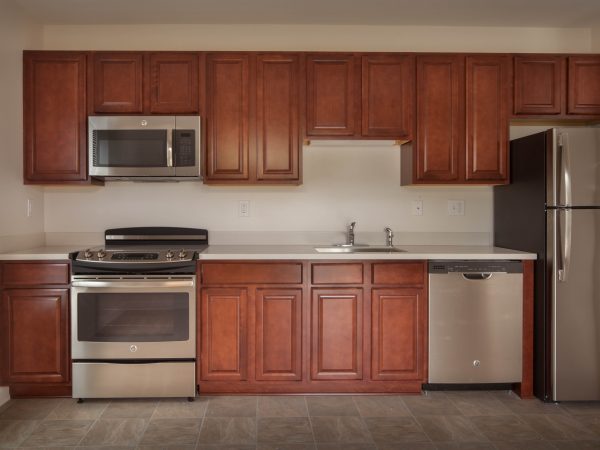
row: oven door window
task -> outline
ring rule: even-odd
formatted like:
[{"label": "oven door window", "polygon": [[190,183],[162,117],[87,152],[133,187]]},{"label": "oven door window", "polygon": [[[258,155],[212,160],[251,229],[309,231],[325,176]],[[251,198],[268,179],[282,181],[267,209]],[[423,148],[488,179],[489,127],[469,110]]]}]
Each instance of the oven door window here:
[{"label": "oven door window", "polygon": [[167,158],[168,134],[167,130],[154,130],[94,130],[94,166],[99,167],[167,167]]},{"label": "oven door window", "polygon": [[189,340],[189,293],[79,293],[77,297],[77,337],[79,341],[100,342],[158,342],[185,341]]}]

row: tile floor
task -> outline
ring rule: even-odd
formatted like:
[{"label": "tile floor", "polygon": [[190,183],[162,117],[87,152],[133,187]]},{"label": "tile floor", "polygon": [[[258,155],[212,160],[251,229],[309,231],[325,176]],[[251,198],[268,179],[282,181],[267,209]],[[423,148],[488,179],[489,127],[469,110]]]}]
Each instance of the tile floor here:
[{"label": "tile floor", "polygon": [[544,404],[536,400],[522,401],[512,393],[498,392],[430,392],[425,395],[379,396],[246,396],[200,397],[191,403],[186,400],[135,400],[87,401],[80,405],[71,399],[46,399],[12,400],[0,408],[0,448],[37,448],[126,449],[254,449],[258,450],[291,449],[337,450],[390,449],[600,449],[600,403]]}]

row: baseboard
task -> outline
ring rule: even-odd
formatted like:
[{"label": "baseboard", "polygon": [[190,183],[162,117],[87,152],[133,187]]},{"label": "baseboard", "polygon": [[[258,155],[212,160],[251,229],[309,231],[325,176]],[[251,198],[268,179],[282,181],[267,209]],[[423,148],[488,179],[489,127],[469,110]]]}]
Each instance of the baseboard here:
[{"label": "baseboard", "polygon": [[2,386],[4,387],[0,387],[0,407],[4,404],[10,400],[9,389],[7,386]]}]

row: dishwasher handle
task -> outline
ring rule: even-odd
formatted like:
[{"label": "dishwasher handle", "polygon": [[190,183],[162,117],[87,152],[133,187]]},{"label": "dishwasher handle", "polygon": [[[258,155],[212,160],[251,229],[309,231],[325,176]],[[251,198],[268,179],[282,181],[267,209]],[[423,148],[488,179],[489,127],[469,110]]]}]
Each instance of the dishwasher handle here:
[{"label": "dishwasher handle", "polygon": [[467,280],[476,281],[488,280],[492,278],[493,273],[462,273],[462,277]]}]

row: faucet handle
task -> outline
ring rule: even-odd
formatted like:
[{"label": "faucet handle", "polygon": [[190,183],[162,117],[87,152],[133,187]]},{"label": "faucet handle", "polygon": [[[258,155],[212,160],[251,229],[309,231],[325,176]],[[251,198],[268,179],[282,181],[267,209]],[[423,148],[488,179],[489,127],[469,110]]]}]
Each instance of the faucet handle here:
[{"label": "faucet handle", "polygon": [[355,226],[356,226],[356,222],[354,221],[350,223],[349,226],[350,230],[354,230]]}]

